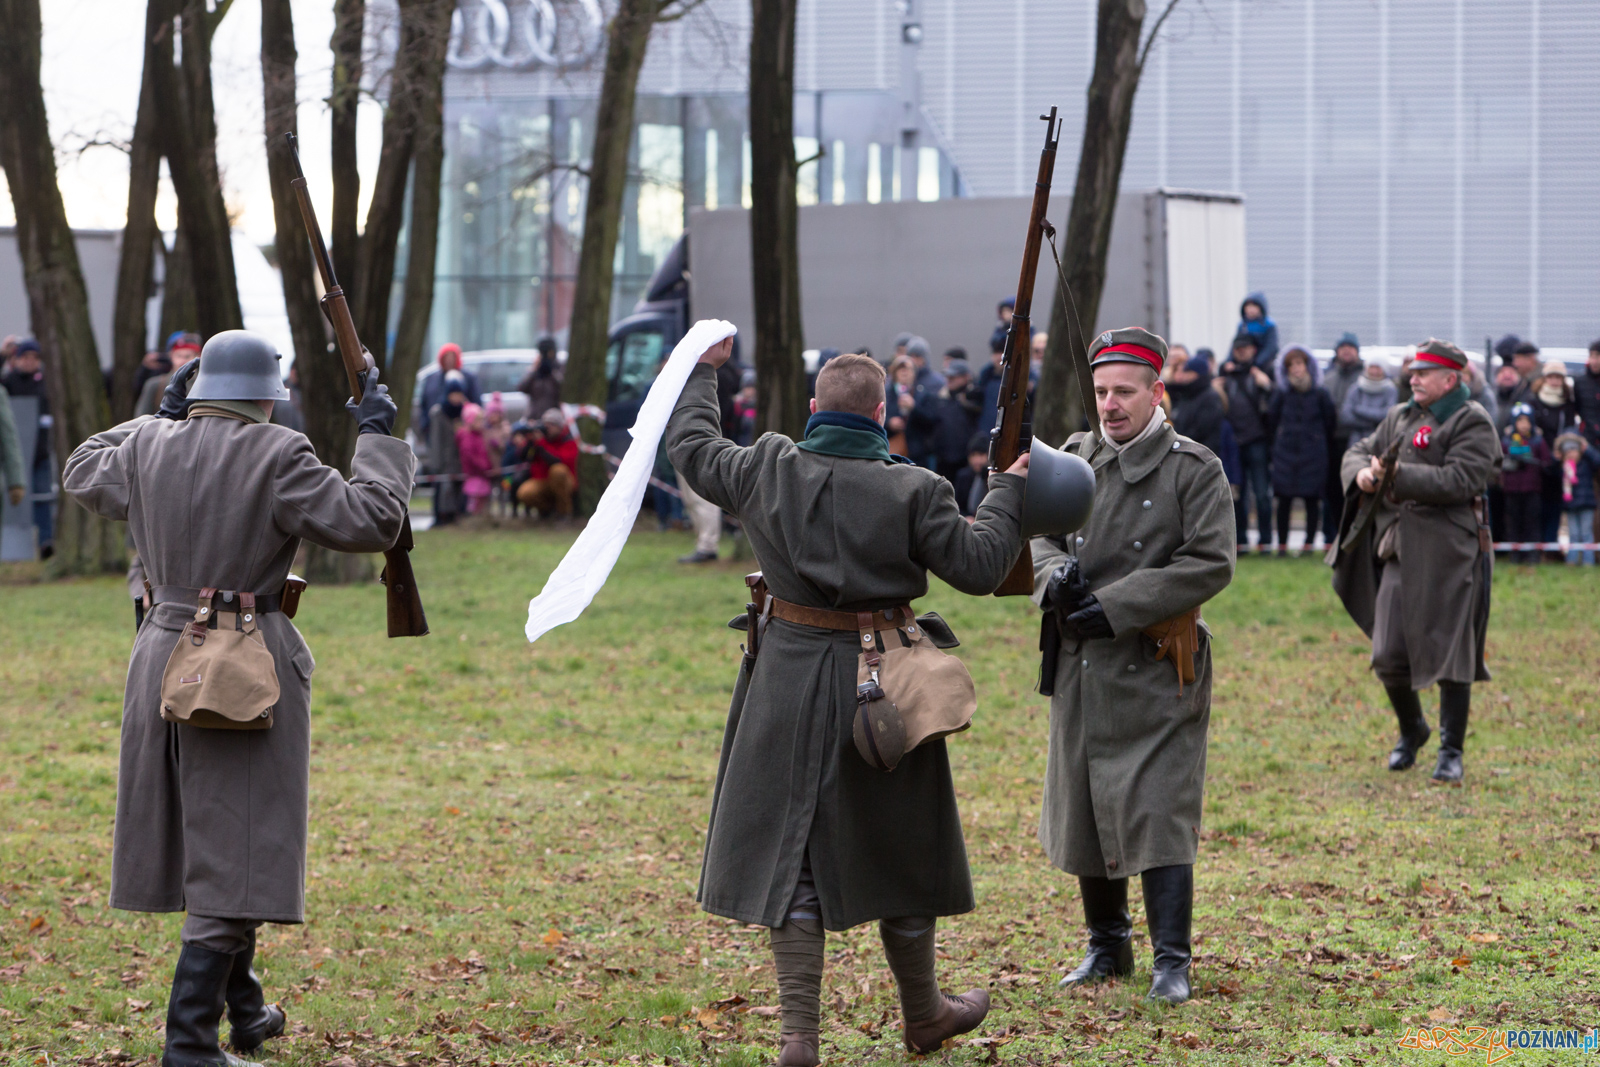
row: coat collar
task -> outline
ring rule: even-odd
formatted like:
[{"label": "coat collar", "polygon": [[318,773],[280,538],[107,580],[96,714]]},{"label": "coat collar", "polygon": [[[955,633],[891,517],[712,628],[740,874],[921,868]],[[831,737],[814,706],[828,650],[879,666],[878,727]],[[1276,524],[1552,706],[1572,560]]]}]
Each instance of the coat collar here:
[{"label": "coat collar", "polygon": [[1096,473],[1113,462],[1117,462],[1126,484],[1136,484],[1154,471],[1168,454],[1173,451],[1177,442],[1177,434],[1169,421],[1164,421],[1161,429],[1144,440],[1134,443],[1119,453],[1107,445],[1096,435],[1089,436],[1094,445],[1088,459]]}]

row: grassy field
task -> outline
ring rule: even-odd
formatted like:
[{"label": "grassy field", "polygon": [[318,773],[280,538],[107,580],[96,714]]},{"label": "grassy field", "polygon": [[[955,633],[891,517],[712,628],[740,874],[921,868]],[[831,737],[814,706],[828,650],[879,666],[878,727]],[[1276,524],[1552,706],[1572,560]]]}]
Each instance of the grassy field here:
[{"label": "grassy field", "polygon": [[[1401,1047],[1409,1027],[1590,1027],[1600,1022],[1596,869],[1597,572],[1554,567],[1498,575],[1490,657],[1496,680],[1476,688],[1465,788],[1430,787],[1426,767],[1398,776],[1383,769],[1394,728],[1359,632],[1342,614],[1318,561],[1245,559],[1233,587],[1207,608],[1218,663],[1203,846],[1197,870],[1196,1001],[1174,1008],[1144,1004],[1150,955],[1134,889],[1140,973],[1091,993],[1060,994],[1054,983],[1084,947],[1076,884],[1045,862],[1035,839],[1048,710],[1035,693],[1036,615],[1025,601],[966,598],[940,586],[923,602],[953,622],[981,694],[976,726],[950,744],[979,907],[939,927],[945,985],[989,987],[996,1006],[982,1032],[928,1059],[951,1064],[1093,1062],[1343,1064],[1490,1062]],[[381,588],[310,589],[298,620],[316,655],[308,923],[262,929],[260,960],[268,995],[286,1004],[293,1034],[271,1048],[275,1064],[649,1063],[745,1065],[772,1062],[777,1002],[764,931],[701,914],[692,897],[738,637],[724,623],[743,608],[742,566],[678,567],[685,536],[638,533],[588,614],[529,647],[521,634],[526,604],[573,535],[566,532],[423,533],[415,557],[434,635],[418,641],[383,639]],[[117,913],[106,908],[120,708],[132,616],[118,580],[40,586],[12,569],[0,594],[0,1063],[147,1063],[157,1056],[180,917]],[[829,937],[823,1051],[831,1064],[902,1062],[897,1005],[873,927]],[[1546,1063],[1553,1054],[1522,1051],[1505,1062]]]}]

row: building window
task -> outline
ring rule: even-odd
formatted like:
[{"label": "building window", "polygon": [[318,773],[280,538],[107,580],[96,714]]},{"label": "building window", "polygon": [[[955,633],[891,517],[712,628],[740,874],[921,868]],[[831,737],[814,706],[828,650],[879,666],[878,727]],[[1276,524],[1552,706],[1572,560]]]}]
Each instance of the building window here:
[{"label": "building window", "polygon": [[841,140],[835,140],[832,144],[831,152],[832,162],[832,176],[831,199],[833,204],[837,205],[845,203],[845,143]]},{"label": "building window", "polygon": [[881,146],[876,143],[869,143],[867,147],[867,185],[866,196],[867,202],[874,204],[880,203],[882,199],[882,155]]},{"label": "building window", "polygon": [[747,134],[743,140],[742,167],[741,206],[746,209],[751,208],[753,202],[751,188],[752,161],[751,152],[751,143]]},{"label": "building window", "polygon": [[799,166],[796,177],[797,183],[796,193],[797,203],[802,206],[816,205],[819,201],[819,186],[820,174],[819,161],[815,158],[819,147],[818,139],[811,137],[794,137],[796,161],[810,160]]},{"label": "building window", "polygon": [[705,135],[705,180],[704,207],[709,210],[715,210],[719,206],[717,181],[718,175],[718,132],[714,129],[707,129]]},{"label": "building window", "polygon": [[940,154],[938,148],[925,146],[918,149],[917,190],[917,200],[922,201],[937,201],[940,196]]},{"label": "building window", "polygon": [[683,153],[682,126],[642,123],[638,128],[640,182],[637,207],[638,227],[638,251],[645,261],[640,264],[643,273],[649,273],[660,263],[682,232],[683,222]]},{"label": "building window", "polygon": [[897,203],[902,199],[902,149],[897,143],[892,149],[891,158],[891,199]]}]

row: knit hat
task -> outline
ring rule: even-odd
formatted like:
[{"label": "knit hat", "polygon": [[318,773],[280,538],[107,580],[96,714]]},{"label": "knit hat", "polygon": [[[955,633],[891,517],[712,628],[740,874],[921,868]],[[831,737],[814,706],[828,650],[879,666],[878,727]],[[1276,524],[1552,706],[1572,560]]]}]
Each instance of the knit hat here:
[{"label": "knit hat", "polygon": [[915,335],[909,332],[902,332],[896,335],[894,342],[894,347],[899,348],[903,346],[907,346],[913,339]]},{"label": "knit hat", "polygon": [[1534,419],[1534,412],[1532,406],[1525,402],[1519,402],[1511,406],[1509,416],[1509,420],[1513,423],[1519,418],[1526,416],[1531,420]]},{"label": "knit hat", "polygon": [[1430,338],[1417,346],[1415,361],[1460,371],[1468,364],[1467,356],[1452,342]]},{"label": "knit hat", "polygon": [[930,347],[927,341],[919,336],[913,336],[905,342],[906,351],[907,355],[927,360],[930,355]]},{"label": "knit hat", "polygon": [[454,356],[459,367],[462,351],[459,345],[453,342],[448,342],[440,346],[436,355],[436,359],[442,367],[445,357],[448,355]]},{"label": "knit hat", "polygon": [[1237,350],[1242,347],[1249,346],[1259,350],[1260,346],[1260,341],[1256,337],[1246,330],[1240,330],[1233,339],[1231,346],[1231,350]]},{"label": "knit hat", "polygon": [[965,376],[970,377],[971,373],[970,365],[964,360],[956,359],[952,359],[947,362],[944,369],[944,373],[947,378],[961,376]]},{"label": "knit hat", "polygon": [[1516,345],[1512,355],[1535,355],[1539,354],[1540,350],[1537,345],[1529,341],[1524,341]]},{"label": "knit hat", "polygon": [[1581,452],[1587,447],[1587,442],[1581,433],[1571,430],[1565,430],[1557,437],[1555,443],[1555,451],[1558,455],[1568,448],[1575,448]]},{"label": "knit hat", "polygon": [[1541,377],[1560,375],[1563,379],[1567,376],[1567,370],[1564,364],[1558,361],[1549,361],[1544,364],[1541,373]]},{"label": "knit hat", "polygon": [[13,352],[13,356],[21,355],[25,353],[41,353],[40,345],[35,338],[25,338],[17,342]]},{"label": "knit hat", "polygon": [[[1208,356],[1203,354],[1195,354],[1184,365],[1185,369],[1194,373],[1210,373],[1210,364]],[[1202,348],[1201,353],[1209,351]]]},{"label": "knit hat", "polygon": [[1159,374],[1163,368],[1167,355],[1167,342],[1153,333],[1138,326],[1102,332],[1091,344],[1087,353],[1091,367],[1110,362],[1125,362],[1138,363],[1150,366]]},{"label": "knit hat", "polygon": [[1503,360],[1511,360],[1522,340],[1516,334],[1507,334],[1496,342],[1494,348],[1496,354]]},{"label": "knit hat", "polygon": [[1352,332],[1346,331],[1339,336],[1333,347],[1335,351],[1347,345],[1354,348],[1359,352],[1360,348],[1360,344],[1356,335]]}]

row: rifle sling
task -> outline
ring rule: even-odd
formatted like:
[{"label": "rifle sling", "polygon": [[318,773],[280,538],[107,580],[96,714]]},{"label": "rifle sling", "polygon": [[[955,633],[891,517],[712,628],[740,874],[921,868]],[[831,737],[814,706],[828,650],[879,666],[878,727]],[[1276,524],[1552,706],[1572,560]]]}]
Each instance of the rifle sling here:
[{"label": "rifle sling", "polygon": [[[1056,248],[1054,228],[1045,220],[1048,243],[1058,274],[1058,295],[1069,330],[1067,341],[1069,359],[1073,366],[1086,422],[1097,435],[1100,431],[1100,424],[1092,380],[1092,373],[1087,364],[1086,344],[1082,337],[1082,321],[1079,315]],[[1078,341],[1080,348],[1073,348],[1074,339]],[[1077,322],[1076,330],[1071,327],[1074,318]],[[1070,315],[1067,299],[1072,299]]]}]

